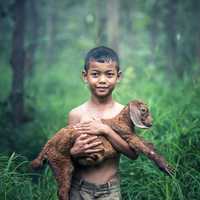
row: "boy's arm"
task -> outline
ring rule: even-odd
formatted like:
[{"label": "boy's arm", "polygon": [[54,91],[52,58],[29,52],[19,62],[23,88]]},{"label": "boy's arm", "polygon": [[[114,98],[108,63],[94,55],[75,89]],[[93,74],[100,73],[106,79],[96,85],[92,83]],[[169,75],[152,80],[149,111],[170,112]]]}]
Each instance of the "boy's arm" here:
[{"label": "boy's arm", "polygon": [[137,152],[131,149],[126,141],[122,139],[119,135],[108,126],[106,127],[108,128],[105,128],[103,135],[110,141],[114,148],[118,149],[117,150],[125,155],[131,159],[137,159],[138,155]]},{"label": "boy's arm", "polygon": [[75,128],[79,134],[86,133],[92,135],[102,135],[104,136],[110,141],[114,148],[128,157],[132,159],[136,159],[138,156],[138,155],[135,151],[130,148],[127,142],[123,140],[120,136],[107,125],[102,123],[101,120],[97,119],[86,122],[80,123],[75,126]]},{"label": "boy's arm", "polygon": [[[70,154],[74,157],[79,157],[81,155],[85,154],[99,152],[103,150],[99,148],[98,147],[98,145],[102,144],[101,140],[96,142],[97,136],[90,136],[89,138],[87,134],[79,134],[81,135],[77,137],[71,149],[70,150]],[[80,119],[79,114],[72,110],[69,114],[68,117],[68,125],[74,125],[80,122]],[[97,148],[94,149],[94,147],[97,147]]]}]

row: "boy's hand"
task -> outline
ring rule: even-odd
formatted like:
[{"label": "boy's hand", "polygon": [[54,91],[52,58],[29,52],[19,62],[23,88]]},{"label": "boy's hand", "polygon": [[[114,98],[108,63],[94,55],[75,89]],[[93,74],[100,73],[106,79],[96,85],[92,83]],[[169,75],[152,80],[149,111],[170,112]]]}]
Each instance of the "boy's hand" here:
[{"label": "boy's hand", "polygon": [[99,119],[92,119],[91,121],[83,122],[80,123],[74,126],[74,127],[78,134],[82,134],[86,133],[84,134],[98,135],[102,135],[106,134],[109,127],[107,125],[103,124],[101,120]]},{"label": "boy's hand", "polygon": [[86,134],[81,134],[76,140],[73,146],[70,150],[70,154],[74,157],[79,157],[79,156],[91,153],[98,152],[102,151],[102,149],[103,148],[97,147],[103,143],[101,141],[97,141],[95,140],[99,137],[95,136],[89,136]]}]

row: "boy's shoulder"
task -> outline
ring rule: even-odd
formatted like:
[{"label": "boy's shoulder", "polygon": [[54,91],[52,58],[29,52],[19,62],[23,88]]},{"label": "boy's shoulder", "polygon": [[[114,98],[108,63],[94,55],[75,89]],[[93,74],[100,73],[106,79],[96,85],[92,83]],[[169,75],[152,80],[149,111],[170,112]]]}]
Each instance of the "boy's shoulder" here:
[{"label": "boy's shoulder", "polygon": [[82,113],[85,109],[86,105],[86,102],[82,104],[81,105],[74,108],[70,111],[70,114],[74,115],[78,115]]},{"label": "boy's shoulder", "polygon": [[78,123],[81,121],[81,117],[84,112],[85,112],[86,102],[84,103],[79,106],[72,109],[69,113],[68,119],[69,123],[69,124],[73,124]]},{"label": "boy's shoulder", "polygon": [[119,103],[120,102],[115,102],[115,106],[119,109],[123,109],[124,107],[125,106]]},{"label": "boy's shoulder", "polygon": [[121,112],[121,111],[124,107],[125,106],[115,101],[114,107],[113,110],[113,116],[111,117],[115,116]]}]

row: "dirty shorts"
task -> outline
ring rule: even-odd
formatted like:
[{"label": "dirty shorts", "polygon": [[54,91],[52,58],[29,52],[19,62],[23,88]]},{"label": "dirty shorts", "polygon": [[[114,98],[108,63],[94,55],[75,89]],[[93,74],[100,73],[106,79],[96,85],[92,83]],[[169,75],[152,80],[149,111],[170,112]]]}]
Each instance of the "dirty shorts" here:
[{"label": "dirty shorts", "polygon": [[99,185],[88,182],[81,179],[75,178],[73,178],[71,187],[70,192],[70,200],[122,200],[120,190],[120,185],[119,180],[112,180],[105,184],[103,184]]}]

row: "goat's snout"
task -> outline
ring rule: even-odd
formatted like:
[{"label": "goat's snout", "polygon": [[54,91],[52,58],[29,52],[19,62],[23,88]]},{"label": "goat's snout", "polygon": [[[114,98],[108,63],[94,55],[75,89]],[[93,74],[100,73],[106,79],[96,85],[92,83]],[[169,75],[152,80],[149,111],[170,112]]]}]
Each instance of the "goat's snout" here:
[{"label": "goat's snout", "polygon": [[153,120],[151,116],[149,115],[147,118],[146,122],[146,126],[150,128],[153,124]]}]

